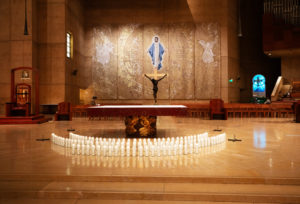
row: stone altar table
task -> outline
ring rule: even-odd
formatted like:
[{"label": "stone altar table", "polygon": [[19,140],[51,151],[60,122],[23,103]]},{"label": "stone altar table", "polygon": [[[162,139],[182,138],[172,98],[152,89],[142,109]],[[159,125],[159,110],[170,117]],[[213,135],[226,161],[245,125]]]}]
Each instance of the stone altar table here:
[{"label": "stone altar table", "polygon": [[95,106],[89,107],[87,112],[89,119],[93,119],[95,117],[102,117],[107,116],[116,117],[125,116],[125,123],[126,127],[125,131],[127,137],[156,137],[156,122],[157,116],[186,116],[187,112],[187,107],[183,105],[105,105],[103,106]]}]

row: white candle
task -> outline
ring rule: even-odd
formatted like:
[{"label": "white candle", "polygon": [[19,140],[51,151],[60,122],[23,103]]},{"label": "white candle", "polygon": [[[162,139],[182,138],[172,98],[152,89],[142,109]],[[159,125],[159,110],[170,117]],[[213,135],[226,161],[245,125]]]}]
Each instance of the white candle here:
[{"label": "white candle", "polygon": [[142,157],[143,155],[143,147],[141,145],[139,148],[139,156]]},{"label": "white candle", "polygon": [[188,148],[186,143],[184,146],[184,154],[188,154]]},{"label": "white candle", "polygon": [[150,146],[151,154],[152,158],[155,154],[154,149],[154,146]]},{"label": "white candle", "polygon": [[195,145],[195,153],[197,153],[198,155],[199,151],[199,144],[197,142]]},{"label": "white candle", "polygon": [[165,145],[163,145],[162,148],[162,155],[165,156],[167,155],[167,150]]},{"label": "white candle", "polygon": [[97,156],[100,156],[101,152],[100,146],[99,143],[96,147]]},{"label": "white candle", "polygon": [[149,149],[147,145],[145,147],[145,156],[148,157],[149,155]]},{"label": "white candle", "polygon": [[103,156],[107,156],[107,146],[105,144],[102,149],[103,149]]},{"label": "white candle", "polygon": [[91,154],[94,155],[95,155],[95,145],[92,145],[91,148]]},{"label": "white candle", "polygon": [[77,147],[77,155],[80,155],[80,144],[78,142]]},{"label": "white candle", "polygon": [[111,157],[113,152],[113,149],[111,145],[109,146],[108,147],[108,156]]},{"label": "white candle", "polygon": [[121,156],[124,157],[125,153],[125,148],[122,144],[121,149]]},{"label": "white candle", "polygon": [[156,150],[156,154],[159,158],[161,154],[161,150],[160,146],[157,146]]},{"label": "white candle", "polygon": [[126,156],[129,157],[130,155],[130,147],[131,146],[127,145],[126,150]]},{"label": "white candle", "polygon": [[135,157],[136,155],[136,148],[132,148],[132,156]]},{"label": "white candle", "polygon": [[75,144],[72,144],[72,153],[74,156],[75,152]]},{"label": "white candle", "polygon": [[81,145],[81,154],[84,155],[85,155],[86,151],[85,150],[85,144]]},{"label": "white candle", "polygon": [[86,146],[86,155],[90,155],[90,145],[88,143]]},{"label": "white candle", "polygon": [[192,154],[193,152],[193,145],[191,143],[189,146],[189,153]]},{"label": "white candle", "polygon": [[182,155],[183,153],[183,145],[181,143],[179,146],[179,154]]},{"label": "white candle", "polygon": [[118,156],[119,154],[119,145],[118,144],[114,146],[114,156]]}]

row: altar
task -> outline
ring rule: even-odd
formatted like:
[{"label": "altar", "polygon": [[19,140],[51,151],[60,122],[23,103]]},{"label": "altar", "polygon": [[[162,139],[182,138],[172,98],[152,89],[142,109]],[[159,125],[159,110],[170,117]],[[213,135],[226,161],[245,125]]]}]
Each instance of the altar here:
[{"label": "altar", "polygon": [[107,116],[112,117],[125,117],[125,124],[126,128],[125,131],[127,137],[156,137],[156,124],[157,116],[186,116],[187,112],[187,107],[183,105],[106,105],[102,106],[93,106],[89,107],[87,112],[90,120],[96,117],[103,117]]}]

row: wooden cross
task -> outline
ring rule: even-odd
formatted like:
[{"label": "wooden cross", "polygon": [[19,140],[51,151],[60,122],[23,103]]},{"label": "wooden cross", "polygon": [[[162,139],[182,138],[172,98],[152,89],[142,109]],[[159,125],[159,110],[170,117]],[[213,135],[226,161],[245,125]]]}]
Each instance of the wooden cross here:
[{"label": "wooden cross", "polygon": [[160,74],[159,75],[156,68],[154,68],[153,73],[154,74],[146,74],[148,77],[153,78],[156,80],[160,77],[163,77],[165,74],[164,73]]}]

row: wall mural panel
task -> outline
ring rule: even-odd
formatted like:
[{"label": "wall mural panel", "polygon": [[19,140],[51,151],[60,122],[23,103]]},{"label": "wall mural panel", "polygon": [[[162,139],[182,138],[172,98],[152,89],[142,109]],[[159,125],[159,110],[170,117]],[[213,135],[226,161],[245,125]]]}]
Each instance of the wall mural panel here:
[{"label": "wall mural panel", "polygon": [[119,27],[118,50],[118,89],[119,99],[142,99],[143,95],[143,50],[143,26],[139,25],[129,24],[131,25],[122,25]]},{"label": "wall mural panel", "polygon": [[170,99],[194,99],[194,24],[170,24],[169,27],[169,43],[170,49],[169,47],[170,59],[169,66],[170,66],[169,70],[170,76]]},{"label": "wall mural panel", "polygon": [[220,37],[218,24],[214,23],[204,23],[196,25],[195,36],[195,67],[196,65],[195,74],[196,79],[195,82],[195,93],[197,99],[203,99],[220,98]]},{"label": "wall mural panel", "polygon": [[[140,25],[136,24],[108,25],[103,25],[92,29],[93,41],[87,46],[88,54],[92,59],[92,87],[88,87],[98,99],[153,99],[152,85],[150,81],[144,77],[145,73],[153,73],[153,69],[152,60],[148,52],[153,40],[154,36],[158,36],[164,50],[162,61],[162,66],[158,73],[165,73],[169,75],[163,80],[159,82],[158,99],[207,99],[220,97],[220,35],[218,23],[201,23],[196,25],[192,24],[150,24]],[[87,38],[87,42],[92,41]]]},{"label": "wall mural panel", "polygon": [[117,48],[118,32],[118,27],[110,25],[105,25],[100,27],[94,28],[93,33],[94,38],[93,42],[93,46],[94,50],[92,58],[93,62],[93,71],[92,78],[93,82],[94,94],[102,99],[117,99],[118,96],[116,83],[118,76],[118,60],[117,62],[118,57],[117,53],[118,47]]},{"label": "wall mural panel", "polygon": [[[153,40],[154,36],[158,36],[159,40],[162,45],[164,49],[163,59],[161,63],[163,65],[162,66],[158,72],[159,74],[164,73],[168,74],[168,68],[169,70],[168,63],[169,58],[168,45],[168,29],[169,28],[164,25],[156,25],[158,24],[152,25],[149,24],[144,26],[144,73],[149,74],[153,73],[153,69],[152,60],[148,51],[153,42]],[[159,99],[169,99],[169,76],[166,77],[166,78],[159,82],[158,100]],[[153,99],[153,92],[152,90],[153,86],[151,82],[151,81],[144,77],[144,98],[147,99]]]}]

